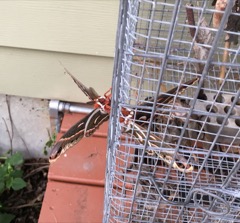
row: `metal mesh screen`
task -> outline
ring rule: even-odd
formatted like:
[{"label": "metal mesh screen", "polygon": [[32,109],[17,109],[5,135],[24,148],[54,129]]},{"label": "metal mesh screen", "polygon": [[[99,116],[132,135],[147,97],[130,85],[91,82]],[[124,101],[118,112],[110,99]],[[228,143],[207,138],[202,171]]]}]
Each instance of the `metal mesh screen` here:
[{"label": "metal mesh screen", "polygon": [[106,181],[104,222],[240,222],[240,159],[240,125],[239,56],[238,31],[239,29],[239,1],[186,1],[123,0],[120,5],[112,95],[112,113],[110,119]]}]

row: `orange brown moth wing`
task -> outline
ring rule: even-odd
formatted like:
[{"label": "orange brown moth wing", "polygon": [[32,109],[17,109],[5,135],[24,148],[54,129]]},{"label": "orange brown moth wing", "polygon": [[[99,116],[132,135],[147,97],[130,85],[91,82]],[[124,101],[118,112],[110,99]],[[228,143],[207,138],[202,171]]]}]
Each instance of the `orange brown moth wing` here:
[{"label": "orange brown moth wing", "polygon": [[61,154],[62,154],[68,149],[74,145],[81,139],[84,137],[88,137],[92,135],[101,124],[109,119],[109,114],[101,109],[99,108],[94,110],[82,119],[75,124],[61,137],[59,141],[55,144],[50,153],[49,161],[52,162],[59,158]]},{"label": "orange brown moth wing", "polygon": [[88,88],[78,80],[74,77],[75,76],[71,74],[69,70],[68,70],[64,67],[65,72],[70,76],[77,85],[89,99],[93,101],[93,100],[98,98],[100,97],[98,93],[96,92],[94,88],[90,87]]},{"label": "orange brown moth wing", "polygon": [[[148,150],[147,153],[152,155],[156,155],[156,156],[167,164],[169,165],[172,163],[173,168],[176,169],[181,172],[192,172],[193,170],[193,166],[189,164],[186,158],[178,153],[176,155],[176,161],[174,160],[173,159],[175,152],[167,151],[158,151]],[[147,137],[147,130],[141,126],[136,123],[129,121],[127,126],[124,126],[123,131],[123,132],[132,136],[133,135],[134,137],[140,144],[145,145]],[[149,137],[149,138],[147,142],[147,147],[157,148],[162,147],[168,149],[176,149],[167,143],[165,143],[161,137],[156,135],[150,132]]]},{"label": "orange brown moth wing", "polygon": [[[176,94],[179,95],[183,93],[188,87],[196,83],[199,79],[198,77],[196,78],[194,78],[184,83],[183,83],[179,86],[175,87],[164,93],[160,94],[157,98],[157,108],[160,108],[170,103],[174,98]],[[154,99],[155,98],[151,98],[151,99],[144,103],[141,103],[140,106],[142,106],[147,107],[143,109],[138,109],[136,112],[136,120],[141,120],[141,117],[145,117],[144,120],[148,120],[150,117],[151,112],[150,112],[153,105]],[[150,108],[148,110],[147,106],[148,107]]]}]

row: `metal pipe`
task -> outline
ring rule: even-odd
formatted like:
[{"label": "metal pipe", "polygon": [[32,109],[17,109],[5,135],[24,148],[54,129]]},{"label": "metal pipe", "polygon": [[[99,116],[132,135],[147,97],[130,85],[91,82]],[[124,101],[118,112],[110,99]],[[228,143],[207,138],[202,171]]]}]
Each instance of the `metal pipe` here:
[{"label": "metal pipe", "polygon": [[59,112],[65,113],[63,112],[78,113],[89,113],[93,110],[92,106],[82,103],[75,103],[65,102],[57,100],[50,100],[49,105],[49,110],[51,119],[52,118],[56,118],[59,116]]},{"label": "metal pipe", "polygon": [[63,113],[86,113],[86,114],[90,113],[93,109],[94,108],[90,105],[83,103],[75,103],[65,102],[57,100],[50,100],[49,105],[49,110],[50,120],[53,132],[59,132],[61,124]]}]

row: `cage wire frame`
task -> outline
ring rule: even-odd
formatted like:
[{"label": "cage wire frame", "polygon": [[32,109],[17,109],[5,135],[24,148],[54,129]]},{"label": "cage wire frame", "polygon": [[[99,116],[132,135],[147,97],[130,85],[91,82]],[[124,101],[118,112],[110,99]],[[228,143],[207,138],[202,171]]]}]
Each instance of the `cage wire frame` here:
[{"label": "cage wire frame", "polygon": [[[227,30],[226,26],[231,14],[238,18],[239,14],[233,10],[238,1],[228,0],[224,8],[220,10],[212,5],[212,1],[161,0],[122,0],[120,4],[113,78],[112,87],[112,111],[110,116],[106,176],[104,212],[103,222],[182,222],[240,222],[240,160],[239,148],[240,140],[240,93],[239,86],[240,82],[239,43],[228,41],[230,37],[238,38],[237,30]],[[222,16],[217,27],[213,27],[215,16]],[[128,111],[130,115],[126,116],[123,111]],[[142,126],[139,131],[136,126]]]}]

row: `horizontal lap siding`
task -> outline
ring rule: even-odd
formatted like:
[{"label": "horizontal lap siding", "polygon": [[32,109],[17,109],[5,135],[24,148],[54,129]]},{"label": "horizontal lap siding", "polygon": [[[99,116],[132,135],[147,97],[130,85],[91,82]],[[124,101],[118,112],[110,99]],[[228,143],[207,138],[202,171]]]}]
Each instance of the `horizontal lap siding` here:
[{"label": "horizontal lap siding", "polygon": [[79,1],[0,1],[0,14],[1,28],[0,45],[5,46],[52,51],[96,55],[113,57],[115,40],[115,35],[118,12],[118,1],[90,0],[83,0]]},{"label": "horizontal lap siding", "polygon": [[65,75],[59,61],[61,62],[86,85],[95,87],[101,94],[110,87],[113,67],[113,60],[119,1],[100,0],[82,1],[0,1],[0,21],[1,26],[0,45],[0,93],[43,98],[54,98],[71,101],[86,101],[86,99],[78,90],[69,78]]}]

